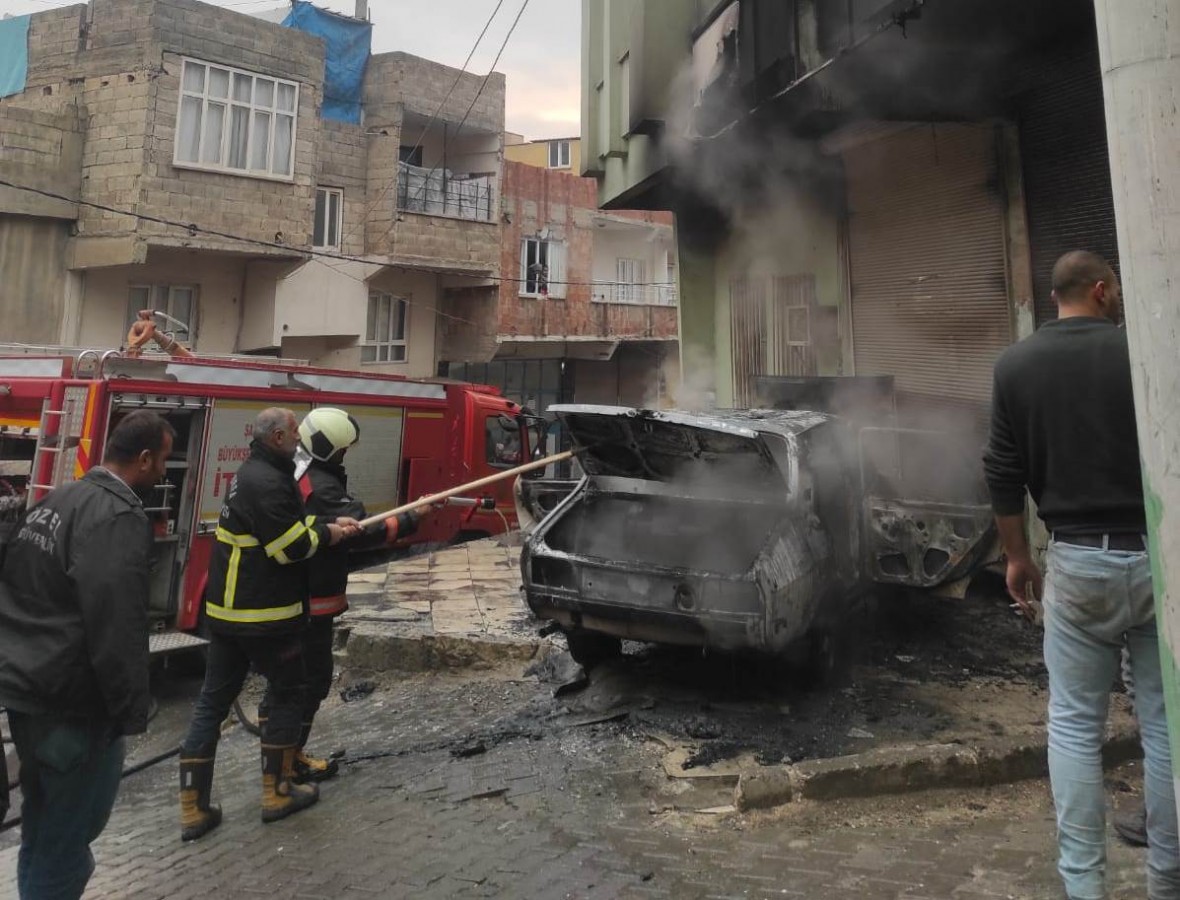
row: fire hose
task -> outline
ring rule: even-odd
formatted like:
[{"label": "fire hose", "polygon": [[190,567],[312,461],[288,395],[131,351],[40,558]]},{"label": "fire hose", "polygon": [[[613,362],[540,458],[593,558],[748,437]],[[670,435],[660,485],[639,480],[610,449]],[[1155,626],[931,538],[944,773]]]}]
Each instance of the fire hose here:
[{"label": "fire hose", "polygon": [[540,459],[433,494],[425,496],[415,501],[366,518],[359,523],[363,529],[376,525],[405,512],[422,510],[443,503],[460,494],[467,493],[491,484],[532,471],[544,468],[548,465],[564,461],[573,457],[576,451],[563,451],[563,452]]}]

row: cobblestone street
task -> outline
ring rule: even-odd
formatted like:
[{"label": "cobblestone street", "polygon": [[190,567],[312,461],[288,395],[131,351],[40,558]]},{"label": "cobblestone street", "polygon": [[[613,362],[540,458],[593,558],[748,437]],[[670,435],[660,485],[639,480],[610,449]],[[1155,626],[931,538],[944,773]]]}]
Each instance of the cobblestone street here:
[{"label": "cobblestone street", "polygon": [[[340,777],[323,785],[320,805],[283,823],[263,827],[258,820],[258,741],[236,726],[222,740],[214,793],[226,812],[223,827],[194,845],[180,843],[174,759],[127,778],[109,826],[94,848],[99,863],[87,897],[153,898],[244,897],[654,897],[959,898],[1060,898],[1053,865],[1051,805],[1043,782],[963,794],[948,792],[819,805],[797,803],[773,814],[738,816],[729,807],[733,788],[666,778],[659,766],[662,748],[619,722],[595,722],[563,713],[545,686],[515,668],[464,676],[416,676],[380,683],[373,695],[347,704],[333,697],[312,738],[316,748],[347,747],[349,757]],[[185,681],[165,684],[160,714],[129,754],[130,763],[176,745],[196,683]],[[1141,854],[1111,842],[1114,898],[1142,897]],[[2,835],[0,895],[15,896],[16,831]],[[1119,771],[1112,779],[1139,782]]]}]

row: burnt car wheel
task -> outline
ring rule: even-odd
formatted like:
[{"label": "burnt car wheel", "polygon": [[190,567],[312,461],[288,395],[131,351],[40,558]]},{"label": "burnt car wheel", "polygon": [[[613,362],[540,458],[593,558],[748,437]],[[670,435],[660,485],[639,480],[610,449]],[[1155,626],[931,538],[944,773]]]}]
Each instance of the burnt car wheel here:
[{"label": "burnt car wheel", "polygon": [[808,686],[818,688],[827,686],[835,679],[839,660],[838,643],[832,631],[828,629],[818,629],[808,638],[807,657],[805,663],[804,677]]},{"label": "burnt car wheel", "polygon": [[622,654],[622,642],[620,638],[582,630],[572,630],[564,632],[568,647],[572,658],[588,671],[600,663],[618,657]]}]

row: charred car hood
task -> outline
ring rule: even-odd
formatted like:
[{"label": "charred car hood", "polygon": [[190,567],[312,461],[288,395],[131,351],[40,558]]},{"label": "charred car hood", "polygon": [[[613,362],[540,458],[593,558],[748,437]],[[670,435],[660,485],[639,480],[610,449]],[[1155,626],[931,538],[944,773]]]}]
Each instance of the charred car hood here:
[{"label": "charred car hood", "polygon": [[828,420],[823,414],[756,410],[709,414],[644,410],[627,407],[580,405],[557,405],[549,408],[564,424],[575,446],[581,466],[589,476],[611,476],[663,482],[736,482],[756,489],[781,488],[789,477],[784,441]]}]

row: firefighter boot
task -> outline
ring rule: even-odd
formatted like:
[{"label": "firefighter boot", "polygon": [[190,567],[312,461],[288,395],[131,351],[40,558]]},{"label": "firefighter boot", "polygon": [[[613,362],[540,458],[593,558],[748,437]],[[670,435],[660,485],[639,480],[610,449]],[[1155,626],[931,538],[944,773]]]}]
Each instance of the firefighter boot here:
[{"label": "firefighter boot", "polygon": [[318,789],[314,784],[306,785],[296,784],[293,780],[294,761],[297,748],[293,746],[279,746],[262,744],[262,821],[266,823],[273,822],[312,806],[318,801]]},{"label": "firefighter boot", "polygon": [[295,757],[294,770],[294,781],[299,784],[324,781],[336,775],[339,770],[339,762],[335,759],[322,759],[309,756],[305,751],[305,745],[311,730],[311,723],[304,723]]},{"label": "firefighter boot", "polygon": [[210,753],[193,756],[182,755],[180,759],[180,790],[182,841],[191,841],[201,837],[221,824],[222,816],[220,808],[210,804],[210,799],[214,767],[214,754]]}]

